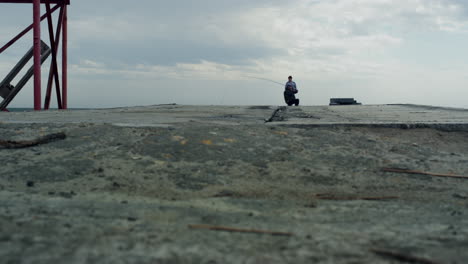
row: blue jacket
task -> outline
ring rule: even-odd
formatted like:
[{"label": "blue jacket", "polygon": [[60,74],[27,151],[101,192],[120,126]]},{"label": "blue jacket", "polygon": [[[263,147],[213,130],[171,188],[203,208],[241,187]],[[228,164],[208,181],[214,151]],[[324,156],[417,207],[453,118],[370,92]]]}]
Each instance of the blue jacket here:
[{"label": "blue jacket", "polygon": [[292,81],[290,82],[288,81],[285,85],[285,90],[287,90],[295,92],[295,93],[298,92],[297,88],[296,83]]}]

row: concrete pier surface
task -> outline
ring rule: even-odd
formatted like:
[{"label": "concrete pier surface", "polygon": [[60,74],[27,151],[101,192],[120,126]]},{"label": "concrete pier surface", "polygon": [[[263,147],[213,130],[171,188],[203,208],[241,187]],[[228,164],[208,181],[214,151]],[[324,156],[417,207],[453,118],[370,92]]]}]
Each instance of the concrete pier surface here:
[{"label": "concrete pier surface", "polygon": [[[158,105],[152,106],[91,110],[0,113],[0,258],[2,263],[405,263],[466,263],[468,256],[468,110],[414,105],[328,106],[279,107],[275,106],[203,106]],[[58,133],[66,137],[52,137]]]},{"label": "concrete pier surface", "polygon": [[[240,125],[261,123],[266,119],[270,118],[273,111],[279,108],[275,106],[188,106],[187,105],[162,105],[94,110],[55,111],[35,112],[25,112],[3,113],[0,117],[0,122],[7,123],[80,123],[111,124],[127,126],[167,126],[173,124],[188,122],[194,122],[210,124],[227,124]],[[430,126],[440,124],[449,126],[468,124],[468,109],[437,107],[431,106],[401,104],[401,105],[336,106],[317,106],[283,107],[278,116],[272,121],[286,125],[322,126],[333,125],[374,125],[378,126],[393,125],[425,125]]]}]

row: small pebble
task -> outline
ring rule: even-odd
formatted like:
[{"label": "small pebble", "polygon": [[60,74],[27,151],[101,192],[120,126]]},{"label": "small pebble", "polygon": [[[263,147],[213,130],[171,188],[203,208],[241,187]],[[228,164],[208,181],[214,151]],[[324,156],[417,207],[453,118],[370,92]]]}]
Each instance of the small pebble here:
[{"label": "small pebble", "polygon": [[60,192],[59,195],[65,198],[71,198],[74,196],[70,193],[64,192]]},{"label": "small pebble", "polygon": [[214,197],[230,197],[234,196],[234,192],[227,190],[223,190],[213,196]]},{"label": "small pebble", "polygon": [[34,181],[27,181],[27,185],[26,183],[27,187],[34,187],[35,184]]}]

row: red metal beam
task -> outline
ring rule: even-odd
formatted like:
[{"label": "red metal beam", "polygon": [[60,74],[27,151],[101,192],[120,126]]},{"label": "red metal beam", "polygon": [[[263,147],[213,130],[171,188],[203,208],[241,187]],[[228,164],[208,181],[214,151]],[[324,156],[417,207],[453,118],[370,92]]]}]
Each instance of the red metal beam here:
[{"label": "red metal beam", "polygon": [[[54,76],[53,69],[53,60],[52,60],[49,72],[49,76],[47,85],[45,98],[44,105],[44,110],[48,110],[50,106],[50,101],[52,88],[53,74]],[[52,22],[51,17],[47,17],[48,22],[49,34],[50,42],[51,44],[52,54],[54,54],[54,48],[56,51],[56,37],[54,41],[54,38],[52,28]],[[62,16],[63,9],[61,9],[60,12],[60,17]],[[58,24],[60,26],[61,22],[59,17]],[[50,7],[50,5],[46,3],[46,8]],[[56,36],[57,37],[58,35],[58,31]]]},{"label": "red metal beam", "polygon": [[[54,43],[54,47],[58,54],[60,40],[62,27],[63,23],[63,17],[64,9],[62,5],[59,15]],[[50,103],[52,87],[52,81],[55,73],[54,72],[53,64],[51,63],[49,74],[48,84],[47,89],[46,98],[44,104],[44,109],[48,110],[50,107]],[[62,107],[61,100],[60,91],[60,87],[56,87],[57,93],[57,97],[59,109]],[[58,82],[57,78],[58,78],[58,66],[57,61],[56,59],[57,79],[56,77],[55,81]]]},{"label": "red metal beam", "polygon": [[[20,33],[10,41],[1,48],[0,49],[0,54],[10,47],[12,45],[18,40],[26,34],[32,29],[34,24],[32,24],[29,26]],[[57,10],[60,6],[61,5],[55,5],[51,10],[51,14]],[[41,21],[45,19],[47,16],[47,14],[45,14],[41,17]]]},{"label": "red metal beam", "polygon": [[[13,3],[28,4],[34,3],[35,0],[0,0],[0,3]],[[70,4],[70,0],[50,0],[50,3],[53,4],[64,4],[68,5]],[[42,0],[39,2],[43,3],[41,4],[46,3],[46,0]]]},{"label": "red metal beam", "polygon": [[[56,87],[57,99],[57,104],[59,109],[62,109],[62,103],[60,93],[60,87],[58,71],[57,60],[57,56],[58,42],[60,33],[59,31],[61,27],[59,26],[62,24],[62,20],[63,8],[60,13],[59,18],[57,24],[58,24],[57,31],[57,35],[54,39],[54,34],[52,16],[49,14],[48,17],[48,23],[49,35],[51,46],[52,56],[51,67],[49,73],[49,78],[47,88],[46,98],[46,102],[44,108],[46,110],[48,110],[50,105],[50,100],[52,84],[52,80],[54,77]],[[50,4],[46,2],[46,12],[50,13]]]},{"label": "red metal beam", "polygon": [[34,0],[33,5],[33,26],[34,58],[34,110],[41,110],[41,34],[40,21],[41,23],[40,16],[40,0]]},{"label": "red metal beam", "polygon": [[67,69],[68,61],[68,9],[67,5],[63,5],[63,20],[62,49],[62,103],[63,109],[67,109],[68,107],[68,67]]},{"label": "red metal beam", "polygon": [[[33,66],[34,78],[34,110],[41,110],[41,31],[40,24],[46,17],[48,18],[49,34],[52,51],[52,58],[51,69],[49,75],[49,82],[52,83],[52,78],[55,79],[58,105],[59,109],[67,109],[67,87],[68,81],[67,76],[68,70],[67,66],[68,60],[67,48],[68,40],[67,23],[68,19],[67,14],[67,5],[70,5],[70,0],[0,0],[0,3],[33,4],[33,23],[10,41],[0,49],[0,54],[7,49],[32,29],[33,29],[33,44],[34,62]],[[58,48],[60,37],[60,30],[63,26],[62,45],[63,52],[62,59],[62,97],[60,94],[60,88],[57,58]],[[54,36],[52,18],[51,14],[56,11],[60,6],[62,9],[57,26],[57,32],[54,41]],[[40,4],[46,4],[47,13],[41,17]],[[49,106],[50,101],[51,87],[47,92],[49,100],[46,96],[45,108]],[[50,4],[57,4],[54,8],[50,9]]]}]

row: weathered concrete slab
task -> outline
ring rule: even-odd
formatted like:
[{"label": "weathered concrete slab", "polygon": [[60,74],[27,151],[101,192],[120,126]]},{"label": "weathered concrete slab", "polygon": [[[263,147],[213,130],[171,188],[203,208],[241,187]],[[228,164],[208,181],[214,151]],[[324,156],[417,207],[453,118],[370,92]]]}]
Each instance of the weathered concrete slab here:
[{"label": "weathered concrete slab", "polygon": [[233,124],[231,125],[242,124],[262,123],[264,118],[272,112],[275,107],[265,106],[193,106],[171,105],[162,105],[160,106],[152,106],[125,108],[94,110],[61,111],[8,113],[2,113],[0,116],[0,122],[7,123],[81,123],[110,124],[122,126],[134,126],[138,127],[147,126],[164,126],[189,122],[206,123]]},{"label": "weathered concrete slab", "polygon": [[[0,113],[0,122],[5,123],[81,123],[110,124],[122,126],[133,126],[137,127],[152,126],[167,126],[187,122],[239,125],[246,124],[260,124],[270,117],[274,110],[279,107],[273,106],[195,106],[173,105],[152,106],[95,110],[60,111],[9,113]],[[279,124],[283,125],[310,126],[350,125],[396,126],[405,125],[412,126],[425,124],[429,125],[458,125],[463,126],[468,124],[468,109],[461,109],[414,105],[367,105],[365,106],[316,106],[284,107],[270,125]]]},{"label": "weathered concrete slab", "polygon": [[468,128],[468,109],[447,108],[417,105],[369,105],[367,106],[339,106],[287,108],[285,111],[279,112],[274,124],[302,126],[331,126],[336,125],[359,126],[388,127],[394,127],[409,128],[413,127],[446,128]]},{"label": "weathered concrete slab", "polygon": [[[26,140],[57,132],[65,132],[66,139],[24,149],[0,149],[0,258],[2,263],[297,263],[398,263],[394,259],[377,255],[370,250],[376,248],[427,259],[437,263],[465,263],[468,258],[468,180],[384,172],[381,168],[390,167],[438,173],[468,175],[468,129],[448,130],[446,126],[466,126],[467,110],[401,105],[389,106],[299,107],[281,108],[266,106],[235,106],[227,107],[165,105],[160,106],[81,111],[10,113],[0,113],[0,140]],[[205,224],[295,233],[288,237],[189,229],[190,224]],[[391,199],[365,200],[366,197],[395,197]],[[264,122],[275,112],[272,122]],[[338,199],[323,200],[326,196]]]}]

